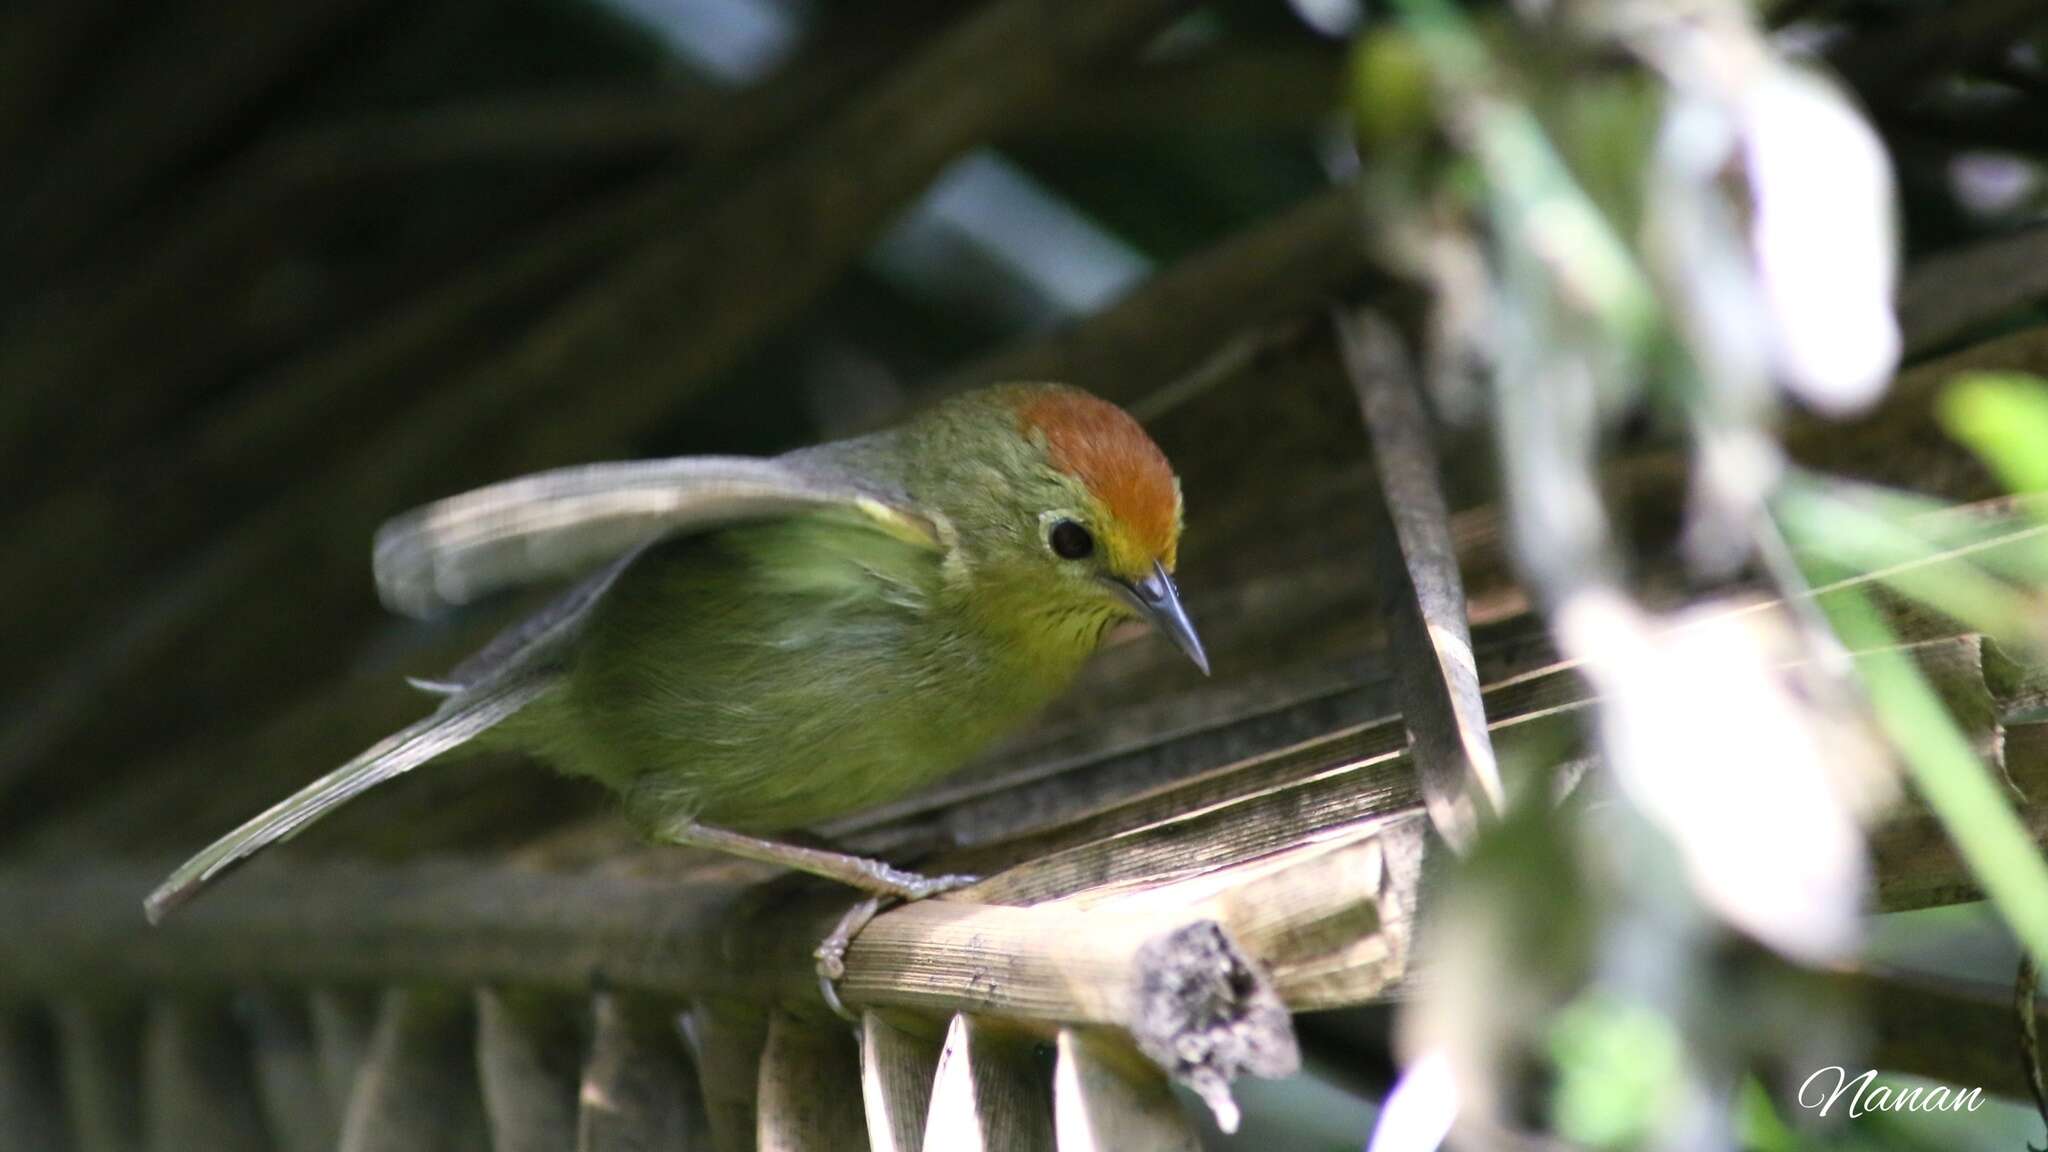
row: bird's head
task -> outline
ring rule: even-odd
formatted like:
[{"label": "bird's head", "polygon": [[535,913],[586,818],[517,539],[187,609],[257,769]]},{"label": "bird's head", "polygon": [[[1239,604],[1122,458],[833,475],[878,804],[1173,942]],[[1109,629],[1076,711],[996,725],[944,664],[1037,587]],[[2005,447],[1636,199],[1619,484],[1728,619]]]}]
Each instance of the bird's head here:
[{"label": "bird's head", "polygon": [[1179,483],[1165,457],[1135,419],[1115,405],[1072,387],[1049,384],[996,386],[954,401],[938,416],[930,442],[949,461],[947,487],[958,499],[946,501],[979,596],[997,598],[1004,612],[1033,620],[1040,628],[1093,645],[1119,620],[1138,619],[1156,628],[1207,673],[1207,658],[1173,581],[1183,514]]}]

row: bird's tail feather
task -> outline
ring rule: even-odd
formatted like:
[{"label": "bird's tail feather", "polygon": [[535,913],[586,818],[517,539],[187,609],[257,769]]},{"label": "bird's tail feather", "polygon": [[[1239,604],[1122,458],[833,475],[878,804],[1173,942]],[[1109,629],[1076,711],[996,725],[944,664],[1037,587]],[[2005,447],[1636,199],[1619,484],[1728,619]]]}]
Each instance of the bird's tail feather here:
[{"label": "bird's tail feather", "polygon": [[492,684],[448,699],[435,713],[383,739],[353,759],[237,828],[186,862],[145,899],[145,912],[151,924],[159,922],[167,913],[195,895],[201,887],[261,849],[287,839],[357,795],[469,741],[518,712],[551,687],[549,678],[536,677]]}]

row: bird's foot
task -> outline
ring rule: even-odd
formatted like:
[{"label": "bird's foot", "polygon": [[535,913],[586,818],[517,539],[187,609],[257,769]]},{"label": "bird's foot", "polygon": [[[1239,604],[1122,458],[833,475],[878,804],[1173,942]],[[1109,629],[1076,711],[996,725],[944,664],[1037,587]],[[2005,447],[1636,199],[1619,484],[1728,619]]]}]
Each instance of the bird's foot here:
[{"label": "bird's foot", "polygon": [[905,873],[906,881],[899,890],[890,894],[906,902],[913,902],[969,887],[979,882],[980,877],[966,874],[949,874],[934,876],[924,876],[912,873]]},{"label": "bird's foot", "polygon": [[836,984],[845,974],[845,956],[856,936],[887,907],[900,902],[913,902],[970,886],[978,881],[978,877],[954,874],[929,877],[878,864],[874,876],[878,887],[886,882],[889,890],[869,897],[850,907],[831,932],[813,951],[821,994],[829,1007],[842,1018],[857,1023],[859,1019],[846,1008],[837,992]]},{"label": "bird's foot", "polygon": [[978,882],[979,877],[955,874],[928,876],[894,867],[876,860],[857,858],[864,867],[863,875],[849,882],[856,886],[875,895],[889,897],[907,902],[913,902],[970,886]]},{"label": "bird's foot", "polygon": [[845,971],[844,959],[853,939],[894,898],[877,896],[865,899],[850,907],[838,922],[833,931],[814,950],[818,974],[828,985],[844,977]]}]

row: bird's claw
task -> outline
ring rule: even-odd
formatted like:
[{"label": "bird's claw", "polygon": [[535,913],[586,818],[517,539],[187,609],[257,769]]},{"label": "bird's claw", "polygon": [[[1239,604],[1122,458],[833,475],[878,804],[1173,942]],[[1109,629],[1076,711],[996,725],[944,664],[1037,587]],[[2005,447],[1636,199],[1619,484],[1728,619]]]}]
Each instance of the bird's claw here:
[{"label": "bird's claw", "polygon": [[836,982],[845,976],[845,957],[855,937],[886,907],[899,902],[914,902],[970,886],[978,882],[980,877],[955,874],[927,877],[904,872],[892,893],[871,895],[850,907],[842,916],[833,930],[813,951],[821,995],[834,1013],[851,1022],[858,1023],[858,1018],[846,1008],[836,990]]},{"label": "bird's claw", "polygon": [[844,916],[831,935],[821,942],[813,952],[819,974],[822,978],[833,981],[843,978],[845,971],[844,957],[854,934],[879,912],[882,898],[870,898],[857,905]]},{"label": "bird's claw", "polygon": [[887,904],[895,901],[895,896],[869,896],[851,907],[842,916],[833,930],[813,951],[821,994],[827,1005],[835,1014],[851,1022],[858,1022],[857,1017],[846,1008],[836,990],[836,982],[845,975],[845,955],[854,938]]}]

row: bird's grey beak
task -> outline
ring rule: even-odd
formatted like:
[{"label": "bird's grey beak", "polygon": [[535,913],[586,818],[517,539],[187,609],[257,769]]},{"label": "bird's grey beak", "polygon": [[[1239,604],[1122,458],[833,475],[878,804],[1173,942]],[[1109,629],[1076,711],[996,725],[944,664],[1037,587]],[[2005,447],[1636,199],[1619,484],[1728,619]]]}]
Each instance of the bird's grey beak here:
[{"label": "bird's grey beak", "polygon": [[1151,572],[1135,583],[1113,578],[1108,581],[1139,614],[1172,641],[1207,676],[1211,670],[1200,640],[1181,602],[1174,582],[1162,563],[1155,561]]}]

